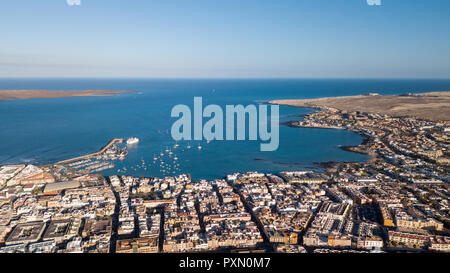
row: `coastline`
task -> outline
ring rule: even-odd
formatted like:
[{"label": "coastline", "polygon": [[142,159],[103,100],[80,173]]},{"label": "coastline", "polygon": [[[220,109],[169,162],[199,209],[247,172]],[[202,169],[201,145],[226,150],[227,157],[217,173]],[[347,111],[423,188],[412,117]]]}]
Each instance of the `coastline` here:
[{"label": "coastline", "polygon": [[[363,137],[362,142],[356,145],[336,146],[341,150],[362,154],[372,157],[359,162],[368,162],[376,158],[376,155],[370,153],[366,151],[363,146],[371,139],[369,137],[359,130],[346,127],[327,126],[326,127],[324,123],[323,126],[299,126],[292,124],[287,126],[296,127],[310,128],[325,129],[335,129],[352,131],[358,134]],[[298,107],[312,109],[317,109],[311,113],[304,115],[298,117],[302,118],[310,116],[309,115],[317,113],[323,111],[325,108],[309,106],[305,107],[301,106],[295,106]],[[115,92],[122,92],[120,91],[103,91],[99,90],[97,94],[92,94],[95,95],[100,94],[101,91],[104,94],[110,92],[114,93]],[[312,162],[315,163],[326,163],[327,161],[321,162]],[[340,163],[349,163],[344,160]],[[133,91],[122,91],[127,93]],[[273,103],[273,101],[269,101],[268,103]],[[71,92],[69,91],[61,91],[64,92]],[[49,92],[54,92],[53,90]]]},{"label": "coastline", "polygon": [[381,115],[386,115],[394,117],[412,117],[427,120],[441,122],[450,122],[450,91],[441,91],[439,92],[431,92],[411,94],[410,93],[395,95],[380,95],[376,93],[371,93],[364,95],[328,97],[313,99],[294,99],[272,100],[267,103],[271,104],[284,105],[289,106],[306,108],[338,110],[348,112],[362,112]]},{"label": "coastline", "polygon": [[[271,100],[267,104],[272,104],[303,108],[316,109],[318,114],[323,114],[326,118],[335,114],[354,115],[358,116],[359,114],[372,115],[397,118],[396,117],[414,118],[420,120],[436,122],[441,122],[444,124],[450,124],[450,91],[433,92],[413,94],[393,95],[386,95],[372,94],[351,96],[329,97],[314,99]],[[368,155],[371,158],[366,162],[373,162],[379,158],[378,153],[371,152],[368,148],[371,142],[374,142],[375,137],[368,134],[364,126],[350,127],[346,126],[334,126],[326,123],[307,120],[316,114],[310,112],[301,122],[296,120],[285,122],[282,124],[290,127],[303,128],[328,129],[347,130],[354,132],[361,136],[364,140],[358,145],[339,146],[339,148],[345,151]],[[384,104],[375,103],[371,104],[372,107],[366,111],[364,108],[370,100],[380,101]],[[403,114],[397,109],[409,109],[413,114]],[[444,109],[435,106],[438,100],[440,106],[446,105]],[[400,105],[403,100],[409,101],[404,105]],[[426,102],[427,98],[432,98],[428,105]],[[422,110],[428,110],[425,114]],[[385,100],[390,100],[389,104]],[[362,111],[359,107],[363,107]]]},{"label": "coastline", "polygon": [[[288,121],[281,124],[292,128],[301,128],[320,129],[324,129],[345,130],[350,131],[355,133],[361,136],[362,137],[362,141],[360,144],[356,145],[347,145],[339,146],[339,149],[349,152],[351,152],[370,156],[370,159],[366,161],[368,162],[374,160],[376,157],[376,155],[363,150],[361,146],[365,145],[370,141],[370,137],[361,133],[361,132],[357,130],[353,130],[349,128],[345,128],[333,126],[308,126],[300,125],[299,126],[298,121]],[[320,165],[325,164],[325,165],[329,163],[329,161],[325,161],[327,162],[313,162],[316,164]],[[298,107],[301,108],[310,108],[308,107]],[[309,115],[303,115],[306,117]],[[349,163],[347,162],[341,162],[344,163]],[[340,162],[336,162],[334,163],[338,163]]]}]

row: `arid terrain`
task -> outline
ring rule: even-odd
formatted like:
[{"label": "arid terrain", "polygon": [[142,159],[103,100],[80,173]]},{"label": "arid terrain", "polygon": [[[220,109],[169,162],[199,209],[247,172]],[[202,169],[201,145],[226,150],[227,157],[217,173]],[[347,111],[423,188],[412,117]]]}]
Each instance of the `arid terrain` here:
[{"label": "arid terrain", "polygon": [[350,112],[357,111],[371,113],[384,114],[392,116],[408,116],[435,121],[450,121],[450,91],[445,91],[441,92],[433,92],[417,94],[401,95],[362,95],[342,97],[337,97],[314,99],[305,99],[275,100],[269,102],[275,104],[302,107],[328,107]]},{"label": "arid terrain", "polygon": [[115,94],[126,93],[134,93],[134,91],[122,91],[100,90],[92,90],[70,91],[62,91],[40,90],[0,90],[0,100],[26,99],[45,98],[75,97],[80,96],[84,97],[89,96],[114,96]]}]

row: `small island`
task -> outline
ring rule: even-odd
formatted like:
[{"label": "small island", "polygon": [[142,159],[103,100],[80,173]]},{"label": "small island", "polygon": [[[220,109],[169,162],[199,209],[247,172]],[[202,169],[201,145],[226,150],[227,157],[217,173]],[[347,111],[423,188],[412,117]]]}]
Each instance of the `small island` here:
[{"label": "small island", "polygon": [[129,93],[135,93],[135,91],[109,90],[90,90],[68,91],[64,91],[42,90],[0,90],[0,100],[30,99],[43,98],[51,98],[74,97],[79,97],[102,96],[115,96],[116,94]]}]

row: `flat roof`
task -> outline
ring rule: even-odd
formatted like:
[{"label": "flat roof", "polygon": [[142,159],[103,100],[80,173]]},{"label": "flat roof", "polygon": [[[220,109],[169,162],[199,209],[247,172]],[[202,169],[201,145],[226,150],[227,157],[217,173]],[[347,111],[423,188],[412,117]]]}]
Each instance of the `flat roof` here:
[{"label": "flat roof", "polygon": [[44,189],[44,193],[50,192],[63,190],[66,189],[71,189],[80,187],[80,182],[76,181],[68,181],[66,182],[62,182],[52,183],[46,184]]},{"label": "flat roof", "polygon": [[72,220],[70,219],[64,219],[62,220],[52,220],[49,225],[43,237],[45,239],[52,238],[61,237],[65,235],[69,232]]},{"label": "flat roof", "polygon": [[24,243],[30,242],[34,242],[39,240],[45,228],[46,224],[43,222],[29,222],[31,223],[18,224],[13,230],[6,241],[6,245],[9,245],[23,242]]}]

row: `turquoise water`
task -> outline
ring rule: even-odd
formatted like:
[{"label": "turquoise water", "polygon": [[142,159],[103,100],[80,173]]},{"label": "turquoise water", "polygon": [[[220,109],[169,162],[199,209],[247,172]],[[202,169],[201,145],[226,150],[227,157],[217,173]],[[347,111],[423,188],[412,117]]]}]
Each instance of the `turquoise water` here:
[{"label": "turquoise water", "polygon": [[[0,89],[34,89],[67,90],[95,89],[134,90],[137,94],[122,94],[112,97],[85,97],[0,101],[0,164],[25,163],[46,164],[96,151],[113,138],[124,137],[137,137],[141,140],[137,147],[129,149],[129,156],[123,161],[114,162],[117,168],[103,172],[107,175],[115,173],[119,169],[127,168],[127,174],[139,176],[162,176],[159,166],[153,163],[153,156],[175,144],[170,135],[170,128],[175,119],[170,117],[171,108],[177,104],[193,105],[193,96],[203,96],[203,105],[212,104],[253,104],[272,99],[291,98],[310,98],[349,95],[373,92],[388,94],[444,90],[450,90],[450,80],[190,80],[96,79],[0,79]],[[341,130],[292,128],[280,126],[280,148],[273,152],[259,152],[260,141],[223,141],[201,142],[202,150],[197,149],[198,142],[179,141],[180,147],[174,151],[180,164],[178,173],[190,173],[195,178],[217,178],[233,172],[254,171],[275,172],[283,170],[310,169],[317,168],[316,162],[335,161],[366,161],[368,156],[340,150],[339,145],[355,145],[361,142],[361,137],[353,132]],[[309,113],[311,109],[280,107],[280,121],[299,119],[298,115]],[[141,168],[143,159],[147,170]],[[188,144],[193,147],[186,150]]]}]

